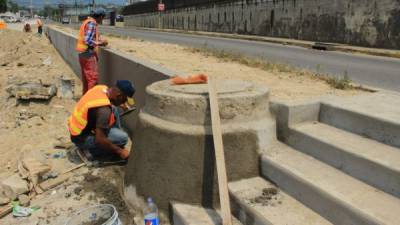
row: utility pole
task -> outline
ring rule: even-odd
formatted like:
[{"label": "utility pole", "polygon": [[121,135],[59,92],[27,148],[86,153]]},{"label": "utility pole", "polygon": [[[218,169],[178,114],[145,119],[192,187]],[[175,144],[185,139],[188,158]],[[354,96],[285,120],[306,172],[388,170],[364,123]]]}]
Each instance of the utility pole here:
[{"label": "utility pole", "polygon": [[[160,8],[158,8],[159,14],[159,21],[158,28],[161,29],[162,29],[161,18],[161,12]],[[159,5],[161,5],[162,4],[162,0],[159,0]]]},{"label": "utility pole", "polygon": [[75,0],[75,13],[76,19],[77,21],[75,22],[79,22],[78,9],[78,7],[77,0]]},{"label": "utility pole", "polygon": [[30,12],[32,19],[34,15],[33,14],[33,5],[32,0],[30,0]]},{"label": "utility pole", "polygon": [[51,18],[50,13],[49,4],[48,0],[46,0],[45,3],[45,7],[47,18],[50,19]]}]

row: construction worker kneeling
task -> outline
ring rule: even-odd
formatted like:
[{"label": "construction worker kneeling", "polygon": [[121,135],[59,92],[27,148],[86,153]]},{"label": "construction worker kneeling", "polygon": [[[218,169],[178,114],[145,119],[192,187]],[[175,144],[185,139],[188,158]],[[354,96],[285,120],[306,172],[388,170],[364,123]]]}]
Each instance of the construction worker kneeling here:
[{"label": "construction worker kneeling", "polygon": [[123,159],[129,158],[129,151],[124,148],[128,140],[128,135],[121,128],[118,107],[126,103],[133,102],[133,97],[135,90],[131,82],[124,80],[118,80],[114,86],[110,88],[104,85],[97,85],[84,94],[76,105],[72,114],[68,120],[68,127],[71,137],[71,141],[81,150],[87,151],[92,158],[103,157],[112,154],[116,155]]}]

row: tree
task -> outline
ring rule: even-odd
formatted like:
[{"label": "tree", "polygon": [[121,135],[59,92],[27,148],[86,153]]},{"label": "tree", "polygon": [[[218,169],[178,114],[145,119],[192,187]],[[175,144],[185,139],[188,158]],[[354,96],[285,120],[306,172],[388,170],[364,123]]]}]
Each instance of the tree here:
[{"label": "tree", "polygon": [[0,0],[0,13],[6,12],[7,10],[7,0]]},{"label": "tree", "polygon": [[8,7],[9,11],[13,12],[14,13],[15,13],[19,11],[19,5],[16,3],[12,1],[9,1],[8,3]]}]

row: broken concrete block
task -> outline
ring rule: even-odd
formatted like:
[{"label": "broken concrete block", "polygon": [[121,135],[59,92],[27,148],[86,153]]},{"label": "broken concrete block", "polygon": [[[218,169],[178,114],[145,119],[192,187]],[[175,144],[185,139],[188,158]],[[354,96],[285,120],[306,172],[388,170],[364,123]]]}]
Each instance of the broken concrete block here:
[{"label": "broken concrete block", "polygon": [[25,207],[29,206],[30,202],[30,199],[28,195],[23,194],[18,196],[18,200],[20,204],[20,205]]},{"label": "broken concrete block", "polygon": [[47,100],[51,98],[56,94],[57,90],[56,86],[55,85],[51,85],[38,83],[24,83],[20,84],[12,84],[7,87],[6,88],[7,93],[8,92],[11,97],[15,97],[15,98],[24,100],[35,99],[42,99]]},{"label": "broken concrete block", "polygon": [[1,182],[2,184],[10,187],[14,192],[17,195],[23,194],[29,192],[28,182],[20,177],[19,174],[14,174]]},{"label": "broken concrete block", "polygon": [[31,176],[40,175],[41,175],[51,170],[51,168],[50,166],[39,161],[35,159],[31,158],[25,158],[22,160],[22,164],[24,168],[28,171]]},{"label": "broken concrete block", "polygon": [[43,60],[42,64],[48,66],[50,66],[52,63],[51,56],[48,56],[47,58]]},{"label": "broken concrete block", "polygon": [[74,90],[75,82],[72,78],[68,78],[62,77],[60,79],[60,91],[58,92],[58,96],[62,98],[72,99],[74,95]]},{"label": "broken concrete block", "polygon": [[6,185],[0,184],[0,206],[7,204],[16,198],[17,195],[15,193],[10,187]]}]

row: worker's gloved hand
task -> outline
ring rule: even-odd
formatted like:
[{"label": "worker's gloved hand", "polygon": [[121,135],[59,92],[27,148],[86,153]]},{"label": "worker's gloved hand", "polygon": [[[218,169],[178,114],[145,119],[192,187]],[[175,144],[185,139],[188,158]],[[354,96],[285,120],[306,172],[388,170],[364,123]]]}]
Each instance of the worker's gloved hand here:
[{"label": "worker's gloved hand", "polygon": [[125,149],[123,149],[118,153],[121,159],[127,160],[129,157],[129,151],[128,150],[124,148]]},{"label": "worker's gloved hand", "polygon": [[103,40],[102,42],[102,46],[107,46],[108,45],[108,41],[107,40]]}]

